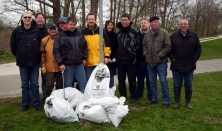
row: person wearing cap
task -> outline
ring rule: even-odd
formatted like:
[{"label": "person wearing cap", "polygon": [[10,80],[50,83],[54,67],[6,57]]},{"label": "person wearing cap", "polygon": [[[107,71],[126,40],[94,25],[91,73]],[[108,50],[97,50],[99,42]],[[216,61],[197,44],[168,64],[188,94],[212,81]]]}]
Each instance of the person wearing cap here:
[{"label": "person wearing cap", "polygon": [[16,57],[16,65],[19,66],[20,75],[21,79],[22,97],[22,106],[21,111],[25,111],[28,110],[31,101],[33,106],[37,111],[41,110],[41,108],[39,98],[39,82],[38,84],[39,76],[39,66],[41,58],[40,47],[40,42],[42,38],[41,35],[40,31],[35,21],[32,17],[32,13],[28,11],[25,11],[22,16],[21,25],[14,29],[11,36],[10,43],[11,50],[12,54]]},{"label": "person wearing cap", "polygon": [[58,20],[58,31],[57,29],[58,33],[58,34],[64,30],[64,28],[66,28],[67,17],[60,17]]},{"label": "person wearing cap", "polygon": [[162,107],[164,108],[168,108],[169,106],[170,97],[168,83],[166,76],[167,78],[167,63],[168,59],[167,57],[171,49],[171,44],[169,34],[165,29],[160,28],[160,20],[158,16],[152,16],[149,21],[150,22],[151,30],[148,31],[145,35],[143,41],[143,54],[147,63],[147,68],[149,77],[149,81],[152,94],[152,100],[148,103],[149,105],[156,104],[158,101],[157,77],[158,74],[160,81],[162,89],[162,99],[163,103]]},{"label": "person wearing cap", "polygon": [[170,38],[172,46],[172,49],[169,56],[171,63],[170,68],[172,71],[173,78],[174,92],[175,104],[174,102],[173,108],[178,108],[180,105],[180,100],[181,90],[183,82],[184,80],[186,108],[192,109],[191,100],[193,88],[192,84],[194,75],[194,71],[196,68],[196,63],[199,58],[201,54],[201,45],[197,34],[188,30],[188,20],[184,18],[183,18],[179,20],[179,30],[171,35]]},{"label": "person wearing cap", "polygon": [[56,36],[56,25],[53,23],[49,23],[47,29],[48,35],[41,40],[40,49],[42,53],[41,62],[41,70],[42,74],[45,74],[45,78],[46,82],[44,89],[46,90],[47,97],[49,97],[50,96],[52,91],[54,87],[54,82],[56,82],[56,89],[61,89],[62,87],[62,74],[61,74],[59,66],[56,61],[53,54],[54,41]]},{"label": "person wearing cap", "polygon": [[57,35],[55,40],[53,53],[57,63],[59,64],[60,71],[65,73],[64,74],[64,79],[65,87],[72,87],[74,78],[78,81],[79,89],[83,94],[84,92],[87,81],[84,68],[85,63],[88,56],[87,51],[87,44],[85,40],[83,35],[77,29],[77,19],[73,17],[68,17],[67,22],[67,30],[63,31]]}]

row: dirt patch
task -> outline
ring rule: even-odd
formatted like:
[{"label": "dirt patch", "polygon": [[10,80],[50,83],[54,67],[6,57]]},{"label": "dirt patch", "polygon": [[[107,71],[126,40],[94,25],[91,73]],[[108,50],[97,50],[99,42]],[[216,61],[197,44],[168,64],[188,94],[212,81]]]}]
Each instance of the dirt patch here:
[{"label": "dirt patch", "polygon": [[13,97],[9,98],[0,98],[0,103],[3,104],[7,103],[11,103],[16,99]]},{"label": "dirt patch", "polygon": [[134,110],[139,112],[144,110],[146,107],[130,107],[130,110]]},{"label": "dirt patch", "polygon": [[83,127],[87,127],[91,125],[91,122],[87,120],[81,119],[79,123],[79,125]]},{"label": "dirt patch", "polygon": [[207,122],[212,123],[221,123],[222,122],[222,118],[215,117],[211,116],[204,116],[204,120]]}]

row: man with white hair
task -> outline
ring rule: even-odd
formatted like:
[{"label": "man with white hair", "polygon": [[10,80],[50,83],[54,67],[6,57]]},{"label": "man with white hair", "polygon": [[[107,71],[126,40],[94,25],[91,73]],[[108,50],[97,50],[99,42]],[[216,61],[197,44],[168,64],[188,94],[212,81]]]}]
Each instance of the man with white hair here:
[{"label": "man with white hair", "polygon": [[154,104],[158,102],[158,98],[157,79],[157,74],[158,74],[160,81],[162,89],[162,97],[163,103],[162,107],[164,108],[168,108],[169,106],[169,99],[170,99],[168,83],[166,76],[167,76],[167,60],[168,62],[167,56],[169,53],[171,49],[171,44],[169,35],[167,31],[161,28],[160,27],[160,20],[158,16],[154,16],[150,18],[149,23],[150,21],[151,30],[146,33],[143,40],[143,54],[147,63],[147,68],[149,77],[149,81],[152,94],[152,99],[148,104],[150,105]]},{"label": "man with white hair", "polygon": [[12,53],[16,58],[16,63],[19,68],[22,85],[21,87],[22,89],[22,107],[21,111],[25,111],[29,108],[30,100],[32,101],[32,104],[37,111],[41,110],[39,99],[39,86],[38,82],[39,72],[39,66],[41,57],[40,48],[41,35],[38,27],[35,21],[33,20],[31,12],[27,11],[25,11],[22,16],[21,25],[22,26],[17,27],[12,33],[10,43]]}]

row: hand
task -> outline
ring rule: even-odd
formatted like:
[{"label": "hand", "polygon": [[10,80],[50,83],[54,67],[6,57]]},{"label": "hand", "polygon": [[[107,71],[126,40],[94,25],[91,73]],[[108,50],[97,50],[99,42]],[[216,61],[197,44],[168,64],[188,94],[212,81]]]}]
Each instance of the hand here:
[{"label": "hand", "polygon": [[83,65],[84,67],[86,63],[86,60],[84,60],[82,61]]},{"label": "hand", "polygon": [[108,58],[104,58],[104,64],[106,64],[110,61],[109,60]]},{"label": "hand", "polygon": [[175,59],[171,60],[174,61],[175,61]]},{"label": "hand", "polygon": [[44,67],[41,68],[41,73],[44,74],[46,73],[46,68]]},{"label": "hand", "polygon": [[65,65],[64,64],[59,66],[61,72],[64,72],[65,68]]},{"label": "hand", "polygon": [[112,62],[116,62],[116,60],[117,59],[113,58]]}]

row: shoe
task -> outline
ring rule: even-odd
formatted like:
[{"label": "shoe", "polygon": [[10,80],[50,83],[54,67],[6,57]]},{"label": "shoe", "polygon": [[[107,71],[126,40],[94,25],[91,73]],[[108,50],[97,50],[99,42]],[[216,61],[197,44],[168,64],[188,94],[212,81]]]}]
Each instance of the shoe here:
[{"label": "shoe", "polygon": [[21,109],[21,111],[24,111],[28,110],[29,106],[30,105],[23,105]]},{"label": "shoe", "polygon": [[157,101],[154,101],[152,100],[150,101],[146,104],[152,105],[157,103]]},{"label": "shoe", "polygon": [[41,109],[40,105],[38,103],[37,105],[33,105],[33,107],[37,110],[35,111],[40,111]]},{"label": "shoe", "polygon": [[193,108],[191,104],[192,103],[186,103],[186,107],[190,109],[192,109]]},{"label": "shoe", "polygon": [[181,103],[175,102],[173,106],[171,107],[175,108],[179,108],[180,104]]},{"label": "shoe", "polygon": [[162,106],[162,108],[168,108],[169,107],[169,103],[164,103]]},{"label": "shoe", "polygon": [[131,98],[129,103],[133,104],[134,103],[137,101],[135,98]]}]

